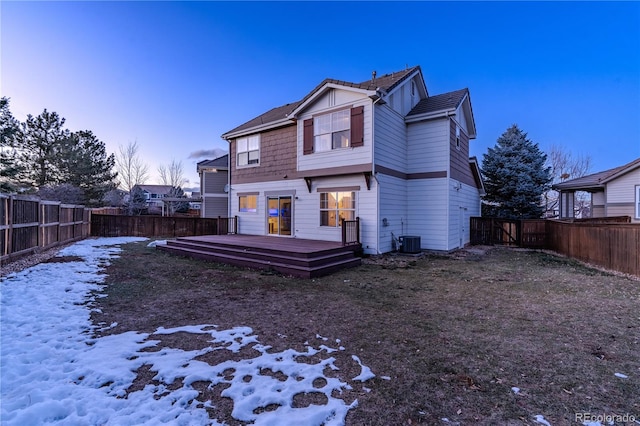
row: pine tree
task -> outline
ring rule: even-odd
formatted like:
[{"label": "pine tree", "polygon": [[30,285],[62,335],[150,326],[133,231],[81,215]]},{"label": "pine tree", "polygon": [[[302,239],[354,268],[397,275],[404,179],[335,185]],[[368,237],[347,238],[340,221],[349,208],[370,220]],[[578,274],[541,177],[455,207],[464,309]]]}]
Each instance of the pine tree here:
[{"label": "pine tree", "polygon": [[71,135],[69,131],[63,127],[65,119],[60,117],[56,112],[49,112],[45,109],[39,116],[35,117],[28,115],[26,122],[22,123],[20,137],[15,140],[19,158],[25,167],[22,174],[22,178],[33,186],[38,188],[48,185],[54,185],[65,182],[58,164],[63,156],[63,152],[68,143]]},{"label": "pine tree", "polygon": [[9,108],[9,99],[3,96],[0,100],[0,192],[15,192],[22,188],[19,181],[19,176],[23,169],[17,158],[17,153],[14,147],[16,138],[19,134],[20,130],[19,122],[12,115]]},{"label": "pine tree", "polygon": [[134,186],[130,192],[128,200],[126,204],[127,214],[130,215],[140,215],[147,211],[147,202],[145,194],[143,190],[138,186]]},{"label": "pine tree", "polygon": [[494,148],[489,148],[487,153],[483,155],[482,171],[485,181],[486,195],[483,201],[483,215],[504,218],[520,219],[541,217],[544,211],[544,207],[541,202],[542,194],[549,189],[552,178],[550,168],[545,166],[546,154],[539,149],[538,145],[527,138],[527,134],[520,129],[514,124],[499,137]]},{"label": "pine tree", "polygon": [[171,198],[184,198],[186,201],[170,201],[166,203],[169,210],[169,215],[172,215],[177,212],[180,213],[184,213],[188,212],[189,208],[189,204],[182,188],[174,186],[168,193],[167,196]]},{"label": "pine tree", "polygon": [[83,204],[90,206],[102,205],[102,200],[105,194],[116,187],[115,180],[118,174],[113,172],[115,164],[114,154],[107,155],[104,142],[100,141],[91,131],[86,130],[73,133],[64,145],[58,165],[62,180],[81,189],[84,194]]}]

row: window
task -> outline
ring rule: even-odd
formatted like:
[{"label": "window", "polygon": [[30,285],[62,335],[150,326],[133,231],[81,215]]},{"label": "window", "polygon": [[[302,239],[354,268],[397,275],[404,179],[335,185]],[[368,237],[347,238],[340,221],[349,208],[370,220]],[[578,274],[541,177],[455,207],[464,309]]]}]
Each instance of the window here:
[{"label": "window", "polygon": [[346,109],[314,117],[314,152],[329,151],[333,149],[346,148],[350,147],[350,110]]},{"label": "window", "polygon": [[456,148],[459,149],[460,149],[460,127],[456,125]]},{"label": "window", "polygon": [[239,212],[243,212],[256,213],[257,211],[257,195],[240,195],[239,198]]},{"label": "window", "polygon": [[636,205],[635,213],[635,217],[636,219],[640,219],[640,185],[636,186],[635,187],[635,207]]},{"label": "window", "polygon": [[341,226],[342,220],[354,220],[355,216],[355,192],[324,192],[320,194],[320,225],[323,226],[337,227]]},{"label": "window", "polygon": [[260,142],[259,135],[255,135],[249,137],[237,139],[236,148],[237,146],[237,166],[259,165],[259,154]]}]

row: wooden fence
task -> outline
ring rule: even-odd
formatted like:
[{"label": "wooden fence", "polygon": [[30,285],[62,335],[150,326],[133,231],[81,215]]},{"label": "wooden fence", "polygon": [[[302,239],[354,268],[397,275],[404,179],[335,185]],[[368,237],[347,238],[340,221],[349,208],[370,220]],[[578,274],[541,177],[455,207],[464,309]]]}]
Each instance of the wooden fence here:
[{"label": "wooden fence", "polygon": [[476,245],[480,244],[489,245],[501,245],[516,246],[532,248],[544,248],[546,241],[546,231],[545,220],[540,219],[514,220],[496,218],[476,217],[470,217],[470,234],[471,244]]},{"label": "wooden fence", "polygon": [[575,259],[601,266],[605,268],[630,274],[640,276],[640,224],[614,223],[569,222],[551,220],[547,222],[547,248]]},{"label": "wooden fence", "polygon": [[237,233],[238,222],[237,217],[227,218],[172,217],[150,216],[133,216],[98,214],[92,213],[91,218],[91,235],[103,237],[135,236],[146,237],[177,237],[207,235],[232,234]]},{"label": "wooden fence", "polygon": [[61,244],[82,239],[89,235],[89,229],[90,211],[82,206],[63,204],[59,202],[46,201],[33,197],[8,195],[0,194],[0,262],[3,262]]},{"label": "wooden fence", "polygon": [[504,245],[513,245],[522,247],[548,249],[573,258],[609,269],[640,276],[640,224],[631,224],[628,216],[607,218],[585,219],[571,221],[551,220],[507,220],[492,218],[472,217],[470,225],[471,244]]}]

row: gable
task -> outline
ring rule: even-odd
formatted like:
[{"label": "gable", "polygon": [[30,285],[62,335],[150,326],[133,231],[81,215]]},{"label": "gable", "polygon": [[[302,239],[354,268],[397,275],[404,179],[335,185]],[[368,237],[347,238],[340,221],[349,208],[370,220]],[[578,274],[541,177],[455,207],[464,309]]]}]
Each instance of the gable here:
[{"label": "gable", "polygon": [[419,102],[427,97],[426,87],[422,78],[422,75],[418,73],[411,78],[406,80],[399,84],[392,90],[385,95],[385,99],[388,105],[394,110],[403,116],[407,115]]},{"label": "gable", "polygon": [[367,98],[367,94],[360,91],[355,91],[346,89],[328,88],[325,92],[319,95],[302,110],[298,111],[298,114],[312,114],[326,111],[332,109],[353,104]]}]

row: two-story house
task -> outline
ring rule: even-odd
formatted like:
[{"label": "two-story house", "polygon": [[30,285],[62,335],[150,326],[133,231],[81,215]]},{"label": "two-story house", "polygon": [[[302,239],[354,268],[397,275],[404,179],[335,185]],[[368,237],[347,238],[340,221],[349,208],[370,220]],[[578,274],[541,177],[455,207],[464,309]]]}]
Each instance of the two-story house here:
[{"label": "two-story house", "polygon": [[169,196],[172,189],[171,185],[156,185],[138,184],[133,187],[139,187],[143,192],[145,196],[148,209],[150,213],[154,213],[158,214],[163,211],[163,199]]},{"label": "two-story house", "polygon": [[204,160],[197,163],[197,169],[200,179],[200,192],[199,196],[202,200],[200,207],[200,216],[209,218],[222,217],[227,217],[228,213],[228,172],[229,154],[210,160]]},{"label": "two-story house", "polygon": [[335,241],[341,241],[341,220],[359,218],[362,247],[367,254],[387,253],[397,247],[399,236],[419,236],[422,249],[449,251],[469,243],[469,217],[480,215],[480,198],[483,193],[483,186],[476,159],[469,157],[469,140],[475,138],[476,132],[469,91],[465,89],[429,97],[420,66],[377,77],[375,71],[369,80],[359,83],[326,79],[299,101],[272,109],[223,134],[230,146],[230,214],[239,216],[239,233]]}]

